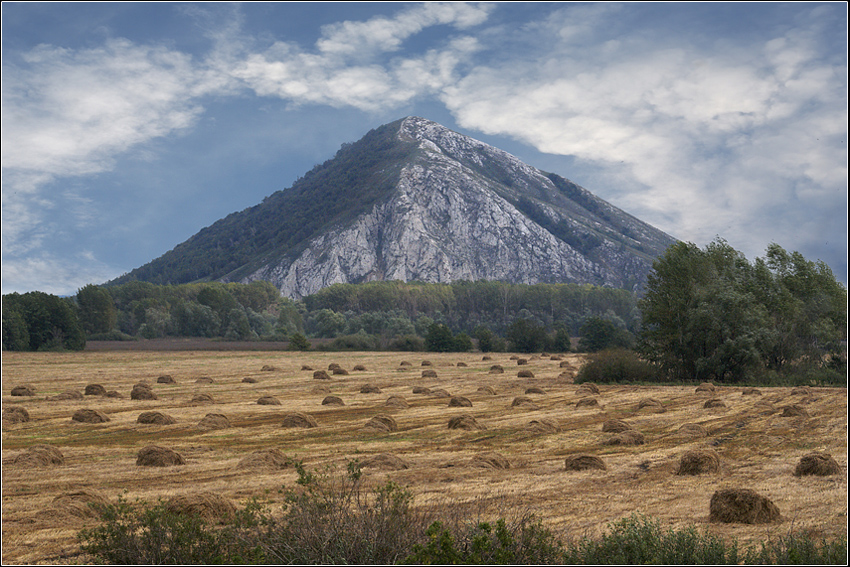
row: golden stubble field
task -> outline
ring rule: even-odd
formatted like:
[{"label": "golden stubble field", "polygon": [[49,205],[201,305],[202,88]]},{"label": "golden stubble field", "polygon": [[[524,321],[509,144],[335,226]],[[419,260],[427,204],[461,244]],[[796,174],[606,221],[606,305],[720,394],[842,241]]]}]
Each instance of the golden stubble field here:
[{"label": "golden stubble field", "polygon": [[[602,535],[608,523],[638,512],[658,518],[664,527],[694,526],[748,544],[795,530],[829,538],[847,534],[847,389],[814,388],[800,395],[789,388],[759,388],[760,394],[743,395],[741,387],[719,386],[714,393],[697,391],[695,386],[600,386],[597,396],[579,392],[571,378],[583,362],[581,355],[563,355],[570,368],[547,356],[531,355],[522,367],[505,352],[491,355],[415,353],[161,352],[130,351],[66,353],[4,353],[2,361],[2,405],[25,407],[31,421],[13,424],[4,420],[2,436],[2,564],[86,562],[77,549],[76,532],[94,523],[63,507],[60,495],[95,491],[113,502],[120,495],[150,501],[203,491],[219,493],[241,506],[253,496],[270,499],[272,509],[283,502],[281,487],[293,487],[298,474],[291,468],[275,470],[240,467],[239,462],[255,450],[276,448],[316,469],[328,464],[344,470],[347,461],[388,453],[406,461],[408,469],[363,468],[368,482],[380,485],[390,479],[413,490],[416,506],[448,501],[492,504],[494,513],[512,508],[531,510],[562,538]],[[751,488],[777,504],[784,521],[771,525],[709,524],[709,500],[716,489]],[[711,448],[720,456],[719,472],[694,476],[676,475],[682,453],[696,448]],[[842,468],[841,474],[825,477],[794,477],[793,471],[800,458],[811,451],[828,451]],[[182,454],[187,464],[162,468],[136,466],[137,452],[147,445],[165,446]],[[58,447],[64,456],[64,465],[39,467],[14,462],[29,447],[43,443]],[[608,445],[604,421],[621,419],[646,436],[643,445]],[[608,470],[565,471],[565,457],[586,453],[603,458]],[[93,383],[118,392],[122,398],[88,395],[76,400],[51,400],[66,391],[82,392]],[[310,429],[281,427],[288,412],[310,413],[319,425]],[[509,460],[509,469],[478,466],[473,458],[493,450]],[[364,428],[367,421],[379,414],[392,416],[399,426],[393,433]],[[449,430],[450,418],[470,413],[486,430]],[[99,424],[74,422],[71,415],[83,408],[101,411],[110,421]],[[156,410],[174,417],[175,425],[137,424],[139,414]],[[231,427],[205,430],[198,423],[209,413],[225,414]],[[130,394],[134,384],[148,381],[158,400],[132,400]],[[468,398],[472,407],[449,407],[449,398],[432,394],[439,389]],[[545,419],[555,421],[561,431],[546,433],[529,429],[529,423]],[[311,370],[326,370],[335,362],[349,373],[316,380]],[[678,431],[684,424],[699,424],[708,435],[694,438]],[[638,407],[641,400],[652,397],[662,402],[664,411]],[[783,417],[783,409],[795,403],[809,415]],[[33,396],[11,396],[13,387],[31,385]],[[402,396],[410,407],[387,407],[389,396]],[[341,398],[345,406],[321,405],[328,394]],[[262,396],[275,396],[281,405],[258,405]],[[366,383],[379,387],[380,393],[360,393]],[[721,400],[725,407],[703,407],[712,397]],[[597,406],[576,405],[587,396],[597,399]],[[527,396],[534,404],[512,405],[518,396]],[[173,377],[175,384],[157,383],[164,374]],[[504,374],[489,373],[493,364],[502,365]],[[192,402],[200,394],[208,394],[213,401]],[[412,392],[416,387],[429,387],[431,395]],[[518,377],[519,370],[531,370],[533,377]],[[433,370],[437,377],[423,377],[424,370]],[[535,387],[544,393],[525,393]]]}]

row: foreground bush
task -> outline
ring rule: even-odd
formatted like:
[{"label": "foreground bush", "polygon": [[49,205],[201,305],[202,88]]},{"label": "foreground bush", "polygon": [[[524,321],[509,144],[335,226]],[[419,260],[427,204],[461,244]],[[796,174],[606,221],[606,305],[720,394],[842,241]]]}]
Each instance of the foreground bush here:
[{"label": "foreground bush", "polygon": [[575,383],[591,382],[600,383],[621,383],[630,382],[641,383],[658,381],[660,377],[652,365],[640,359],[635,352],[624,349],[610,349],[595,353],[580,370],[575,378]]}]

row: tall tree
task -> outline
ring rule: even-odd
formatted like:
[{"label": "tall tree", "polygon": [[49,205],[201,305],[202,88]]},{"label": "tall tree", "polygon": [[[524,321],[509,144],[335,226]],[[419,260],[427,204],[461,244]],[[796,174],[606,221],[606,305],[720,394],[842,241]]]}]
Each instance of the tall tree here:
[{"label": "tall tree", "polygon": [[78,290],[76,297],[80,320],[83,329],[87,334],[106,333],[114,329],[117,323],[117,310],[111,294],[105,289],[99,286],[89,284]]}]

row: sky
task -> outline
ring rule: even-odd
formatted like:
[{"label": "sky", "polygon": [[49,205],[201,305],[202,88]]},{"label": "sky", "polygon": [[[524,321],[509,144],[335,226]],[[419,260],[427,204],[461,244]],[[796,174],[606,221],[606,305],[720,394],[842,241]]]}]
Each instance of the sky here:
[{"label": "sky", "polygon": [[847,286],[847,7],[844,2],[670,3],[497,2],[493,3],[296,2],[282,3],[76,3],[2,2],[2,293],[37,291],[69,296],[88,283],[100,284],[147,263],[226,215],[256,205],[373,128],[406,116],[420,116],[510,152],[533,167],[561,175],[676,238],[703,247],[719,236],[753,262],[772,243],[828,264],[839,280]]}]

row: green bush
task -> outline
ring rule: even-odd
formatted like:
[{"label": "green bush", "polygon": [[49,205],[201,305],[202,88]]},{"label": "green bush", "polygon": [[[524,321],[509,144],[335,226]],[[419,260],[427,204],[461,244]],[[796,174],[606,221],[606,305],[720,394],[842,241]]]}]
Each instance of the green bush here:
[{"label": "green bush", "polygon": [[329,346],[329,350],[348,351],[372,351],[380,349],[380,341],[377,337],[362,332],[357,334],[339,336],[333,340]]},{"label": "green bush", "polygon": [[593,355],[578,373],[575,379],[575,383],[590,382],[606,383],[645,382],[655,382],[661,378],[652,365],[642,360],[633,351],[622,349],[611,349],[602,351]]},{"label": "green bush", "polygon": [[310,343],[304,335],[300,333],[293,333],[289,338],[288,350],[297,351],[305,351],[310,350],[311,346]]},{"label": "green bush", "polygon": [[830,542],[823,539],[819,541],[805,535],[789,533],[788,535],[761,544],[758,549],[750,548],[744,556],[743,562],[747,564],[808,565],[830,564],[847,565],[847,542],[845,538]]}]

